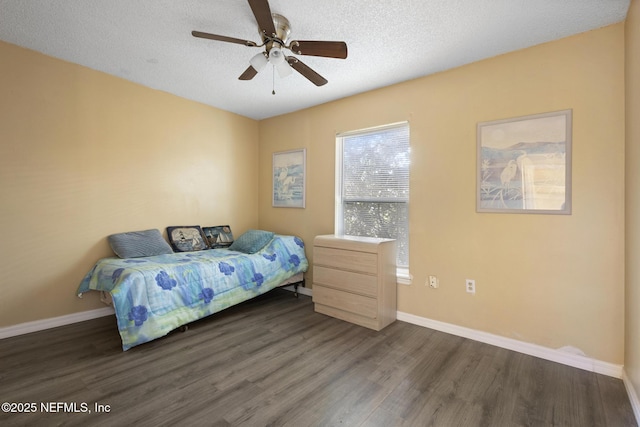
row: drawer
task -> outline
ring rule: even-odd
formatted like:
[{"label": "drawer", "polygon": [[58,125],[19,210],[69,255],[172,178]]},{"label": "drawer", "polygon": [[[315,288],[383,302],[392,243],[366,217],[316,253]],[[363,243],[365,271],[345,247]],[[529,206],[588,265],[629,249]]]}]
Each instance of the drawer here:
[{"label": "drawer", "polygon": [[334,267],[340,269],[377,275],[377,254],[322,247],[314,247],[314,269],[316,265],[330,267]]},{"label": "drawer", "polygon": [[313,299],[314,303],[336,308],[368,318],[374,319],[377,318],[377,299],[333,289],[314,283],[313,290]]},{"label": "drawer", "polygon": [[315,303],[314,308],[315,312],[323,314],[368,328],[378,331],[382,329],[379,319],[373,319],[331,307]]},{"label": "drawer", "polygon": [[314,289],[316,284],[325,285],[332,288],[346,291],[372,297],[377,297],[377,276],[353,272],[320,266],[314,266],[313,275]]}]

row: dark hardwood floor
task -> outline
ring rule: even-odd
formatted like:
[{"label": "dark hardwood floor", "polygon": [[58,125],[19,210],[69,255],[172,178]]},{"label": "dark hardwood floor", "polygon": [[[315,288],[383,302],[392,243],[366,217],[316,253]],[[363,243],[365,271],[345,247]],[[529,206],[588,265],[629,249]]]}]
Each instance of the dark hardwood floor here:
[{"label": "dark hardwood floor", "polygon": [[[313,312],[311,298],[301,295],[297,300],[292,293],[280,289],[192,324],[186,333],[174,332],[161,339],[122,352],[114,317],[107,317],[12,338],[0,340],[0,401],[37,405],[35,413],[0,413],[0,425],[156,426],[163,425],[262,426],[636,426],[634,416],[622,381],[398,321],[379,333]],[[41,404],[60,412],[44,412]],[[102,405],[102,412],[96,412],[95,404]]]}]

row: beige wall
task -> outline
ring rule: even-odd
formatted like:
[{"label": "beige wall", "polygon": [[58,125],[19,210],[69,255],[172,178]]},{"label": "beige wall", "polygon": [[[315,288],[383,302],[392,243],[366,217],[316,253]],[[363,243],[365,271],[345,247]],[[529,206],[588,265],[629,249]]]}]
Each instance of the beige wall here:
[{"label": "beige wall", "polygon": [[94,294],[89,294],[82,300],[74,296],[80,280],[99,258],[112,255],[105,236],[113,233],[153,228],[165,231],[165,226],[190,224],[215,225],[230,223],[235,233],[258,225],[258,122],[127,82],[123,80],[0,42],[0,210],[1,243],[0,248],[0,327],[103,307]]},{"label": "beige wall", "polygon": [[637,395],[640,396],[640,119],[640,83],[638,79],[640,72],[640,4],[639,0],[633,0],[627,17],[625,30],[626,62],[626,176],[626,222],[625,226],[626,242],[626,292],[625,299],[626,303],[625,342],[625,370],[635,389]]},{"label": "beige wall", "polygon": [[[260,122],[260,227],[299,234],[310,246],[316,234],[333,233],[335,133],[406,120],[410,120],[412,157],[410,219],[410,260],[413,285],[398,285],[398,310],[412,314],[554,348],[574,346],[590,357],[617,364],[623,364],[624,305],[624,24],[620,24],[461,67],[453,70]],[[572,216],[484,214],[475,213],[476,126],[478,122],[565,109],[573,109],[573,212]],[[305,147],[307,151],[307,209],[272,208],[270,197],[272,152]],[[476,279],[477,293],[474,297],[464,292],[464,278]],[[441,288],[434,290],[424,286],[428,275],[438,275]]]}]

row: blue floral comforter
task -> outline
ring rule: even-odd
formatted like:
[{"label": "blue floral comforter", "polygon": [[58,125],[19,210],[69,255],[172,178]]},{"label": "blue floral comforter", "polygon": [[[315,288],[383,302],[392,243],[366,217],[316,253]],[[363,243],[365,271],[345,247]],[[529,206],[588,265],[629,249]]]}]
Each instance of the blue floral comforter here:
[{"label": "blue floral comforter", "polygon": [[307,270],[308,264],[305,254],[303,241],[299,237],[277,235],[261,251],[250,255],[225,249],[215,249],[196,252],[179,253],[132,259],[107,258],[99,260],[90,272],[86,274],[78,289],[78,296],[90,290],[105,291],[111,293],[124,350],[160,337],[181,326],[249,299],[273,289],[292,276]]}]

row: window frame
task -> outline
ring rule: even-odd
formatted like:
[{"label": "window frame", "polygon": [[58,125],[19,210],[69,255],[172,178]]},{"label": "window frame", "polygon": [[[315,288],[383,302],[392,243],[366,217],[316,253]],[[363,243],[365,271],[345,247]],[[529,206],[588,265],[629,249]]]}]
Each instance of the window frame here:
[{"label": "window frame", "polygon": [[[410,135],[410,125],[409,121],[404,121],[378,126],[339,133],[336,134],[335,169],[335,187],[334,196],[335,194],[334,233],[337,235],[344,235],[344,216],[342,188],[343,184],[343,140],[348,137],[370,133],[380,132],[391,129],[408,126]],[[410,265],[397,267],[396,276],[396,283],[410,285],[412,282],[412,276],[409,271]],[[409,222],[410,192],[407,202],[393,202],[396,203],[405,203],[407,207],[407,227],[409,227]],[[410,232],[407,235],[407,245],[410,245]],[[412,167],[409,165],[409,174]]]}]

